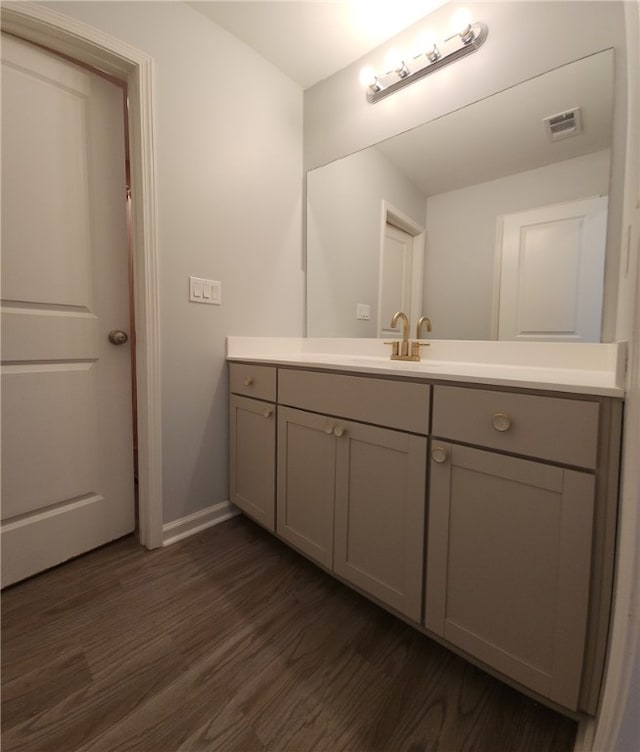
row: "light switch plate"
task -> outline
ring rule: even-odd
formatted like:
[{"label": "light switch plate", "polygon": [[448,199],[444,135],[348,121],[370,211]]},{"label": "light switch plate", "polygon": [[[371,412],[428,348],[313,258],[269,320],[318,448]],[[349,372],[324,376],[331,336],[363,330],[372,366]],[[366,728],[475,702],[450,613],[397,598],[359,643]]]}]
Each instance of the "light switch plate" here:
[{"label": "light switch plate", "polygon": [[189,298],[190,302],[204,303],[206,304],[221,305],[221,282],[219,281],[195,277],[189,277]]},{"label": "light switch plate", "polygon": [[357,305],[356,318],[359,320],[364,320],[368,321],[370,318],[370,304],[358,303]]}]

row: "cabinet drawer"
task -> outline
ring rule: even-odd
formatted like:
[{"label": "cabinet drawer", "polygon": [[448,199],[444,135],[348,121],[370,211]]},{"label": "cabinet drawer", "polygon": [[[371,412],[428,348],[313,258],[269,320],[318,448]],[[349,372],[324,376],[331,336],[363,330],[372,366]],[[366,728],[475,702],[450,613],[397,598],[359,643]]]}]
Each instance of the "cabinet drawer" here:
[{"label": "cabinet drawer", "polygon": [[230,392],[237,394],[272,401],[276,401],[276,379],[277,371],[275,367],[246,364],[230,363]]},{"label": "cabinet drawer", "polygon": [[430,400],[430,387],[424,384],[386,380],[375,378],[284,369],[279,369],[279,402],[294,407],[426,435],[428,431]]},{"label": "cabinet drawer", "polygon": [[432,434],[439,437],[587,468],[596,468],[597,455],[599,403],[593,402],[506,392],[444,386],[435,386]]}]

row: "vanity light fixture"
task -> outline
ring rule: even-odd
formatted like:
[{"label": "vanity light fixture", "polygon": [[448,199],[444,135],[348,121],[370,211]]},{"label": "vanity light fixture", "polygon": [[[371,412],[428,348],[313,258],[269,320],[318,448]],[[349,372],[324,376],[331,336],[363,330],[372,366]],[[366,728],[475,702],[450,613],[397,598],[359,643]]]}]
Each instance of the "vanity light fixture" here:
[{"label": "vanity light fixture", "polygon": [[425,42],[421,45],[422,49],[416,55],[404,56],[396,54],[395,61],[384,74],[377,75],[371,68],[364,68],[360,75],[360,81],[365,88],[367,101],[374,103],[438,69],[475,51],[483,44],[488,34],[488,26],[479,22],[472,22],[469,16],[458,16],[454,21],[456,30],[443,40],[437,42],[433,35],[427,35]]}]

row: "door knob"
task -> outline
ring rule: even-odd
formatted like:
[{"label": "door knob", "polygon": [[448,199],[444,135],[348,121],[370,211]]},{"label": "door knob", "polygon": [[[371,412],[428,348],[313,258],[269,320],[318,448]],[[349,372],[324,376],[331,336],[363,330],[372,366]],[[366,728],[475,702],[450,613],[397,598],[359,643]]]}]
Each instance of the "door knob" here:
[{"label": "door knob", "polygon": [[128,337],[127,333],[121,330],[117,330],[113,329],[108,334],[108,339],[111,344],[116,345],[122,345],[128,341]]}]

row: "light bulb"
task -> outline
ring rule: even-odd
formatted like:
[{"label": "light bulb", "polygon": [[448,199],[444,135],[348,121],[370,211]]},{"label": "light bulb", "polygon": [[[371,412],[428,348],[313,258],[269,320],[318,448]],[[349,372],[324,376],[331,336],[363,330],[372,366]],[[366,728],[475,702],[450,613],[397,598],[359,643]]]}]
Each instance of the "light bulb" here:
[{"label": "light bulb", "polygon": [[429,30],[420,37],[420,51],[428,58],[430,62],[435,62],[442,56],[436,45],[436,38],[434,33],[430,30]]},{"label": "light bulb", "polygon": [[451,23],[451,31],[452,35],[459,35],[462,41],[466,44],[473,40],[473,32],[471,28],[472,18],[470,11],[465,8],[459,8],[453,15]]},{"label": "light bulb", "polygon": [[388,72],[393,71],[401,78],[408,76],[410,72],[403,58],[403,55],[398,51],[392,48],[385,57],[385,65]]},{"label": "light bulb", "polygon": [[402,58],[402,54],[396,49],[391,49],[384,57],[385,70],[388,72],[393,71],[397,71],[402,68],[404,64]]},{"label": "light bulb", "polygon": [[377,86],[379,90],[378,80],[373,68],[367,66],[362,68],[360,72],[359,76],[360,84],[375,91]]}]

